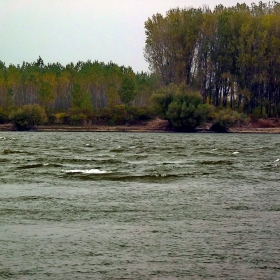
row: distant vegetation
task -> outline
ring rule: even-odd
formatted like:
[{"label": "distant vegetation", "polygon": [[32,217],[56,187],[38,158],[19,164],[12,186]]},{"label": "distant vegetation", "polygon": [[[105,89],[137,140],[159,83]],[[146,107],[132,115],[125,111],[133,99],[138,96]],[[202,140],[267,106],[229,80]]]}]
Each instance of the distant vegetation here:
[{"label": "distant vegetation", "polygon": [[23,130],[36,129],[36,125],[43,124],[47,122],[47,116],[43,107],[37,104],[31,105],[32,104],[29,104],[13,109],[9,115],[9,119],[14,123],[17,130]]},{"label": "distant vegetation", "polygon": [[178,131],[194,131],[196,127],[202,124],[210,117],[212,109],[213,109],[211,105],[203,104],[201,95],[197,92],[193,92],[188,89],[183,83],[179,86],[174,84],[170,84],[165,87],[158,90],[156,93],[152,95],[152,100],[154,103],[155,112],[162,118],[168,120],[170,124],[173,128]]},{"label": "distant vegetation", "polygon": [[[253,5],[239,4],[233,7],[216,6],[213,11],[206,7],[198,8],[171,9],[165,16],[158,14],[154,15],[145,22],[146,42],[144,55],[150,66],[151,73],[136,73],[129,67],[119,66],[111,62],[107,64],[96,61],[70,63],[66,66],[56,63],[46,65],[40,56],[36,62],[7,66],[0,61],[0,122],[13,121],[17,128],[27,129],[41,122],[78,125],[87,122],[115,125],[133,122],[159,116],[169,121],[171,129],[182,131],[193,130],[207,120],[211,121],[217,130],[227,130],[230,125],[244,120],[247,116],[255,118],[268,117],[278,117],[280,110],[280,4],[276,2],[268,3],[251,4]],[[47,119],[42,114],[40,120],[27,118],[35,104],[38,111],[45,112]],[[26,115],[26,123],[22,126],[22,120]]]},{"label": "distant vegetation", "polygon": [[151,117],[152,113],[150,101],[150,97],[154,91],[160,87],[160,81],[156,74],[143,73],[134,73],[130,66],[128,68],[111,63],[106,64],[95,61],[79,62],[76,64],[71,63],[65,66],[58,63],[45,65],[42,58],[40,56],[37,61],[32,63],[23,62],[23,65],[9,65],[7,68],[4,63],[0,62],[0,122],[5,122],[11,120],[9,116],[11,111],[16,111],[23,106],[29,104],[33,105],[36,104],[42,106],[48,117],[48,123],[70,124],[74,125],[81,124],[85,121],[98,122],[102,121],[109,124],[121,124],[134,121],[140,119],[146,119]]}]

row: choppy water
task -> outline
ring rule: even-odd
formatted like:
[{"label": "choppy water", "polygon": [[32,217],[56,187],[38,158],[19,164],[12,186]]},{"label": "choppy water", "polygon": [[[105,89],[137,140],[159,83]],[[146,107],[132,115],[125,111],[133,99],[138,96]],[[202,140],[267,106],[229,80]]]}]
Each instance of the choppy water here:
[{"label": "choppy water", "polygon": [[240,134],[219,135],[213,134],[89,133],[20,133],[0,132],[0,279],[194,279],[280,279],[280,160],[280,135]]}]

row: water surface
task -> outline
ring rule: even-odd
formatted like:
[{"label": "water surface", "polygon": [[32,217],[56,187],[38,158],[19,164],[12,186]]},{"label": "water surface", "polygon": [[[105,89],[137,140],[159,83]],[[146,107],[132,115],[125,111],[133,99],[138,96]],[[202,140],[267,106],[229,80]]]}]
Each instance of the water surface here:
[{"label": "water surface", "polygon": [[0,132],[0,279],[176,279],[280,279],[280,160],[280,135],[244,134],[225,134],[111,133],[34,133]]}]

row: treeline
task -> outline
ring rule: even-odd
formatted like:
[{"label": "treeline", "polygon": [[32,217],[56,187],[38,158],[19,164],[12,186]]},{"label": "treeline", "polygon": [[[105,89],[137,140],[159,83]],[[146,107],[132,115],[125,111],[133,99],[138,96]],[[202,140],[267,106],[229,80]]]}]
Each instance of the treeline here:
[{"label": "treeline", "polygon": [[154,15],[145,22],[146,41],[144,55],[150,66],[151,73],[136,73],[129,67],[119,66],[111,62],[107,64],[96,61],[70,63],[64,66],[59,63],[45,64],[41,56],[33,63],[22,62],[22,65],[6,65],[0,61],[0,122],[13,121],[19,129],[29,128],[41,122],[72,124],[90,123],[102,121],[108,124],[122,124],[157,116],[168,120],[172,129],[182,131],[193,131],[206,120],[210,120],[219,131],[226,130],[234,123],[245,120],[247,116],[259,117],[278,117],[280,110],[280,4],[276,2],[266,4],[261,2],[252,5],[238,4],[233,7],[216,6],[214,10],[207,8],[178,8],[169,10],[165,16],[158,14]]},{"label": "treeline", "polygon": [[156,75],[142,72],[137,74],[129,67],[119,66],[111,62],[107,64],[96,61],[79,62],[76,64],[71,63],[63,66],[59,63],[47,64],[46,66],[40,56],[38,60],[32,63],[23,62],[22,65],[12,65],[7,66],[0,60],[0,106],[3,116],[3,111],[10,111],[14,108],[29,104],[37,104],[44,108],[49,117],[56,115],[57,119],[68,117],[74,122],[80,119],[88,119],[96,117],[103,117],[109,119],[113,122],[123,121],[129,118],[128,108],[133,114],[137,113],[134,107],[138,108],[138,114],[144,114],[148,110],[150,97],[153,91],[159,87],[159,80]]},{"label": "treeline", "polygon": [[266,116],[271,117],[280,114],[280,4],[276,2],[268,3],[259,2],[250,6],[239,4],[233,7],[216,6],[213,11],[206,7],[197,9],[193,8],[173,9],[167,12],[165,16],[158,14],[154,15],[145,22],[146,39],[145,52],[145,58],[149,63],[152,71],[160,76],[162,82],[165,86],[171,83],[179,84],[183,82],[191,88],[200,92],[204,103],[225,108],[229,107],[235,110],[258,117]]}]

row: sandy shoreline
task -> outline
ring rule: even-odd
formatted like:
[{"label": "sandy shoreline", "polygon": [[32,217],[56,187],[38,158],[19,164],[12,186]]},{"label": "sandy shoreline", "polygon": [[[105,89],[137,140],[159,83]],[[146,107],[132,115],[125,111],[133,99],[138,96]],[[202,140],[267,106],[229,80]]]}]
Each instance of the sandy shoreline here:
[{"label": "sandy shoreline", "polygon": [[[64,125],[46,125],[38,126],[36,131],[41,132],[151,132],[172,133],[167,128],[169,123],[165,120],[157,119],[138,125],[118,125],[114,126],[100,125],[82,126]],[[230,133],[261,133],[276,134],[280,133],[280,124],[277,119],[277,123],[274,119],[273,122],[270,120],[268,125],[268,120],[264,124],[264,121],[252,122],[246,125],[236,126],[230,128]],[[0,131],[13,131],[13,124],[0,124]],[[197,130],[198,133],[214,133],[209,130],[209,124],[202,127]],[[270,127],[261,127],[263,126],[268,126]]]},{"label": "sandy shoreline", "polygon": [[280,132],[280,127],[268,128],[259,128],[241,127],[234,127],[230,129],[231,134],[232,133],[260,133],[275,134],[279,134]]}]

